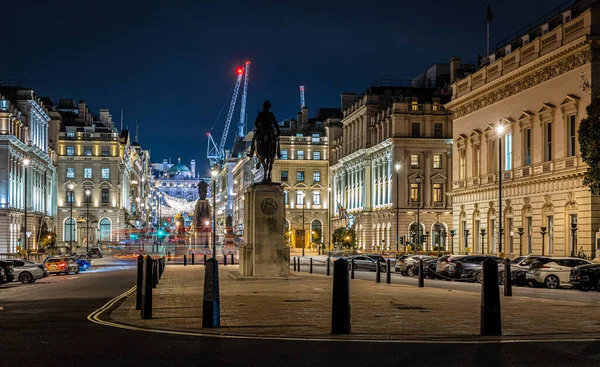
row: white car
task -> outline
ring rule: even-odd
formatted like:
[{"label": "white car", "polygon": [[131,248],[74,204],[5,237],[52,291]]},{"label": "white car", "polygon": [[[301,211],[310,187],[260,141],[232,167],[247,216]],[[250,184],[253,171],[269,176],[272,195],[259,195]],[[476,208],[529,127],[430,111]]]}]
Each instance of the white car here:
[{"label": "white car", "polygon": [[526,280],[528,285],[534,287],[543,284],[548,288],[553,289],[559,288],[562,285],[569,285],[570,270],[574,267],[587,264],[592,264],[591,262],[583,259],[572,257],[553,257],[549,258],[542,258],[535,261],[526,273]]},{"label": "white car", "polygon": [[44,276],[43,264],[37,264],[31,261],[23,259],[11,259],[7,261],[12,263],[15,275],[15,280],[17,280],[24,284],[32,283],[39,279],[43,278]]}]

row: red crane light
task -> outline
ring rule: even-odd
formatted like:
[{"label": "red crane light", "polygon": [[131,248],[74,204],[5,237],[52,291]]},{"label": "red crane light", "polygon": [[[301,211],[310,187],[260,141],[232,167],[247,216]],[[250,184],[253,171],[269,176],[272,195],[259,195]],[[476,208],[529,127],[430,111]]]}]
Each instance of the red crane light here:
[{"label": "red crane light", "polygon": [[243,68],[239,67],[238,66],[237,70],[236,70],[238,75],[242,74],[243,72]]}]

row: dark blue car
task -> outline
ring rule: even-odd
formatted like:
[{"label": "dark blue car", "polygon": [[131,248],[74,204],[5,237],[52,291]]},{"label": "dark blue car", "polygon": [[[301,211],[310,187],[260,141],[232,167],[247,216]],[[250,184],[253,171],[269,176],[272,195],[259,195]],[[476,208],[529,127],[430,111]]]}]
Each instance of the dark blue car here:
[{"label": "dark blue car", "polygon": [[80,255],[78,256],[72,256],[71,258],[75,261],[76,261],[79,266],[80,270],[80,271],[84,271],[92,267],[91,262],[85,255]]}]

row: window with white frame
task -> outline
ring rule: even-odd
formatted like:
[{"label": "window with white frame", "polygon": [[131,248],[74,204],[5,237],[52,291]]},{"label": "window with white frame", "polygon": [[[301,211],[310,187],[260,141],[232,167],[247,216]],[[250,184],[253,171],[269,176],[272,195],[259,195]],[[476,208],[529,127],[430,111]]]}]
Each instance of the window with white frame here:
[{"label": "window with white frame", "polygon": [[304,205],[304,192],[302,191],[297,191],[296,194],[296,204],[299,205]]},{"label": "window with white frame", "polygon": [[419,154],[411,154],[411,168],[420,168],[420,158]]},{"label": "window with white frame", "polygon": [[88,167],[84,168],[84,178],[87,179],[91,179],[92,177],[92,169],[91,167]]},{"label": "window with white frame", "polygon": [[74,138],[75,136],[75,130],[74,130],[71,129],[66,131],[66,136],[70,138]]},{"label": "window with white frame", "polygon": [[321,160],[321,151],[313,151],[313,160]]},{"label": "window with white frame", "polygon": [[433,184],[433,202],[439,203],[443,201],[442,198],[443,198],[442,191],[442,184]]},{"label": "window with white frame", "polygon": [[109,179],[110,177],[110,168],[102,168],[102,179]]},{"label": "window with white frame", "polygon": [[281,159],[283,160],[287,160],[288,158],[288,150],[281,150]]},{"label": "window with white frame", "polygon": [[111,156],[110,155],[110,147],[104,146],[102,148],[102,156],[105,157]]},{"label": "window with white frame", "polygon": [[297,171],[297,182],[304,182],[305,177],[304,175],[304,171]]},{"label": "window with white frame", "polygon": [[297,153],[296,159],[300,160],[304,160],[305,158],[304,150],[298,150]]},{"label": "window with white frame", "polygon": [[507,134],[505,137],[504,141],[505,149],[505,155],[504,170],[511,170],[512,168],[512,134]]},{"label": "window with white frame", "polygon": [[92,147],[90,146],[85,146],[84,149],[84,156],[92,156]]},{"label": "window with white frame", "polygon": [[313,182],[320,182],[321,180],[321,172],[319,171],[313,171]]},{"label": "window with white frame", "polygon": [[433,157],[433,168],[436,169],[441,169],[442,167],[442,154],[434,154]]},{"label": "window with white frame", "polygon": [[75,168],[73,167],[67,167],[66,174],[66,178],[74,179],[75,177]]},{"label": "window with white frame", "polygon": [[315,205],[321,205],[321,192],[319,191],[313,191],[312,196],[312,204]]},{"label": "window with white frame", "polygon": [[69,156],[73,156],[75,155],[75,151],[74,146],[67,146],[66,149],[66,155]]}]

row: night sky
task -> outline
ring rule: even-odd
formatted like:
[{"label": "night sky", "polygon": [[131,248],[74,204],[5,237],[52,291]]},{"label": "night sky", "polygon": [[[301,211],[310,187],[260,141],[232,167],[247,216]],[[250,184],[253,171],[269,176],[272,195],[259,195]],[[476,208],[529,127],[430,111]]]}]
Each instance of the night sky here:
[{"label": "night sky", "polygon": [[[252,61],[247,105],[248,119],[252,123],[264,100],[269,98],[278,121],[295,117],[300,105],[299,85],[305,85],[307,105],[312,115],[318,107],[339,107],[340,92],[361,92],[379,78],[411,79],[435,62],[447,63],[452,56],[459,56],[465,61],[475,62],[478,54],[485,55],[485,25],[486,3],[474,0],[399,1],[332,1],[328,0],[258,1],[221,0],[217,1],[34,1],[6,1],[2,9],[2,48],[0,60],[0,79],[22,79],[24,86],[32,88],[41,96],[49,96],[57,103],[60,98],[84,99],[96,115],[101,107],[110,109],[117,126],[120,122],[120,110],[124,109],[124,123],[135,134],[135,120],[139,120],[141,145],[151,149],[153,161],[181,157],[184,163],[195,157],[199,170],[209,171],[206,153],[206,132],[213,126],[222,107],[226,104],[213,132],[216,142],[220,140],[235,76],[235,67],[247,60]],[[562,4],[565,0],[503,0],[490,2],[494,18],[491,24],[492,50],[498,42]],[[239,98],[229,135],[231,142],[239,115]]]}]

